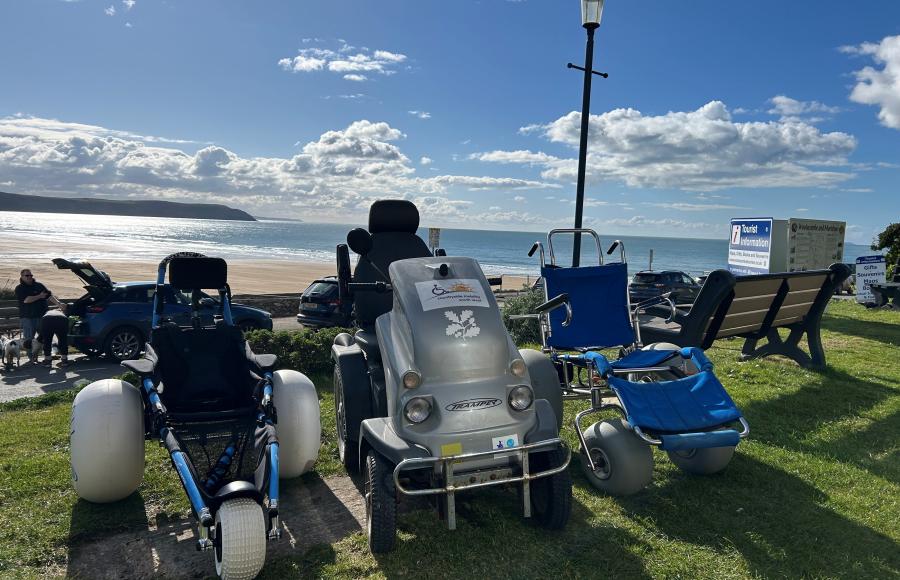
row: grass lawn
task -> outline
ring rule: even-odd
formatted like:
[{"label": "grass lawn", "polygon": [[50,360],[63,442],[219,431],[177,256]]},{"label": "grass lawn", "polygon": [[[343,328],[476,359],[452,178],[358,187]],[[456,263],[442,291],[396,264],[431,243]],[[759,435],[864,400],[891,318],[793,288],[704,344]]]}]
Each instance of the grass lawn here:
[{"label": "grass lawn", "polygon": [[[751,433],[724,474],[705,478],[684,475],[657,451],[655,479],[646,491],[626,499],[601,496],[583,479],[576,456],[572,463],[575,498],[571,523],[562,533],[549,533],[522,520],[515,493],[501,490],[460,495],[458,530],[450,533],[431,511],[410,512],[399,517],[400,539],[396,552],[375,558],[368,553],[363,532],[331,545],[320,545],[294,557],[269,560],[261,577],[609,577],[687,577],[724,578],[761,576],[883,578],[900,576],[900,312],[872,311],[844,302],[831,304],[823,322],[828,371],[811,373],[782,358],[737,363],[741,341],[721,341],[710,353],[718,375],[751,424]],[[42,577],[65,574],[66,555],[81,543],[130,529],[146,529],[148,519],[185,518],[189,506],[161,447],[148,442],[146,477],[137,494],[117,505],[98,506],[78,501],[68,479],[68,424],[72,393],[58,393],[0,406],[0,577]],[[317,376],[323,414],[323,444],[316,472],[321,477],[343,473],[336,456],[330,377]],[[573,402],[566,405],[568,425],[582,404]],[[577,449],[575,435],[569,426],[562,434]],[[284,485],[303,485],[302,479]]]}]

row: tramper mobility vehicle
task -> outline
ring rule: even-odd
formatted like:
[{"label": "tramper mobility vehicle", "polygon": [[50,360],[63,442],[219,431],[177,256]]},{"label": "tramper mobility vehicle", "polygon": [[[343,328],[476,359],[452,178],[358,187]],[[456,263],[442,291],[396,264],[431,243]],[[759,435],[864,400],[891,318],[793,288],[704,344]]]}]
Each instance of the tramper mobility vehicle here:
[{"label": "tramper mobility vehicle", "polygon": [[540,382],[511,340],[501,320],[499,309],[479,264],[474,259],[432,254],[416,233],[420,216],[412,202],[385,199],[371,205],[368,230],[355,229],[348,236],[349,247],[361,257],[352,276],[347,245],[338,246],[338,271],[341,296],[352,297],[360,331],[338,335],[332,348],[339,457],[350,472],[363,468],[370,551],[374,553],[390,551],[395,545],[397,501],[403,496],[433,496],[450,529],[456,528],[455,493],[487,486],[514,484],[520,487],[524,513],[549,529],[563,528],[570,516],[572,483],[567,469],[571,452],[558,437],[560,417],[548,399],[561,411],[561,395],[555,373],[545,356],[539,363],[547,363],[553,380]]},{"label": "tramper mobility vehicle", "polygon": [[[212,551],[218,576],[227,579],[254,578],[265,562],[266,541],[281,537],[279,514],[279,478],[294,478],[311,468],[318,454],[321,430],[317,395],[313,384],[300,372],[275,369],[276,355],[254,354],[233,321],[227,287],[227,266],[224,260],[191,253],[178,253],[164,259],[159,266],[150,340],[143,358],[121,363],[139,376],[141,389],[116,378],[94,382],[78,393],[73,403],[70,440],[72,476],[77,494],[88,502],[109,503],[125,498],[138,488],[144,471],[144,439],[158,439],[167,450],[186,493],[198,525],[197,549]],[[172,288],[191,293],[190,325],[180,325],[166,316],[166,301],[161,298],[167,267]],[[218,288],[220,317],[205,325],[200,304],[203,288]]]}]

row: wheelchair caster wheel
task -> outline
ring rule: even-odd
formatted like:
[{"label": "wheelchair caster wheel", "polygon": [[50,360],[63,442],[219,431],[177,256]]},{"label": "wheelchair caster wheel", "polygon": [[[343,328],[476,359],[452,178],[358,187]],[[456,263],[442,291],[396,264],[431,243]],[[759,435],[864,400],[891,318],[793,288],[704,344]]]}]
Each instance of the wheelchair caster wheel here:
[{"label": "wheelchair caster wheel", "polygon": [[709,475],[717,473],[725,469],[730,462],[735,452],[735,447],[718,447],[714,448],[695,449],[667,452],[671,461],[684,472],[697,475]]},{"label": "wheelchair caster wheel", "polygon": [[214,555],[217,575],[224,580],[248,580],[256,577],[264,565],[266,552],[266,528],[262,509],[255,501],[245,498],[236,498],[224,502],[216,513],[215,521]]}]

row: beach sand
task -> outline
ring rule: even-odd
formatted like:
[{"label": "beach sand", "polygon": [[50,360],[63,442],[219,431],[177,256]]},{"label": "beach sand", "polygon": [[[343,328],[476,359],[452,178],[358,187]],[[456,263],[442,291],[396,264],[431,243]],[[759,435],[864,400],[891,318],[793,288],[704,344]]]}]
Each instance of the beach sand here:
[{"label": "beach sand", "polygon": [[[0,288],[13,287],[18,284],[20,269],[30,268],[36,279],[49,288],[56,296],[66,299],[75,299],[84,293],[81,280],[70,271],[58,269],[51,261],[50,257],[65,257],[70,258],[95,252],[100,248],[86,244],[69,244],[60,249],[57,244],[0,233]],[[315,279],[335,274],[336,268],[334,264],[319,262],[301,262],[289,260],[231,259],[227,256],[221,256],[229,262],[229,283],[234,294],[272,294],[301,292]],[[155,280],[158,264],[162,256],[139,260],[128,260],[90,259],[91,264],[108,273],[113,281],[134,281]],[[525,277],[503,276],[503,289],[520,289],[526,281]],[[103,248],[104,253],[108,253],[108,248]]]}]

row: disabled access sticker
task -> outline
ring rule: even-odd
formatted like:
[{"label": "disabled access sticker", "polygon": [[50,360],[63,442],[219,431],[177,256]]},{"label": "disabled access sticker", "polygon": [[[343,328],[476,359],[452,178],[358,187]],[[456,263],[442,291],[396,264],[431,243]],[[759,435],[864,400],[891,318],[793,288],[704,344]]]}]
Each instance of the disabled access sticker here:
[{"label": "disabled access sticker", "polygon": [[501,450],[519,447],[519,439],[517,434],[512,434],[499,437],[492,438],[492,450]]}]

